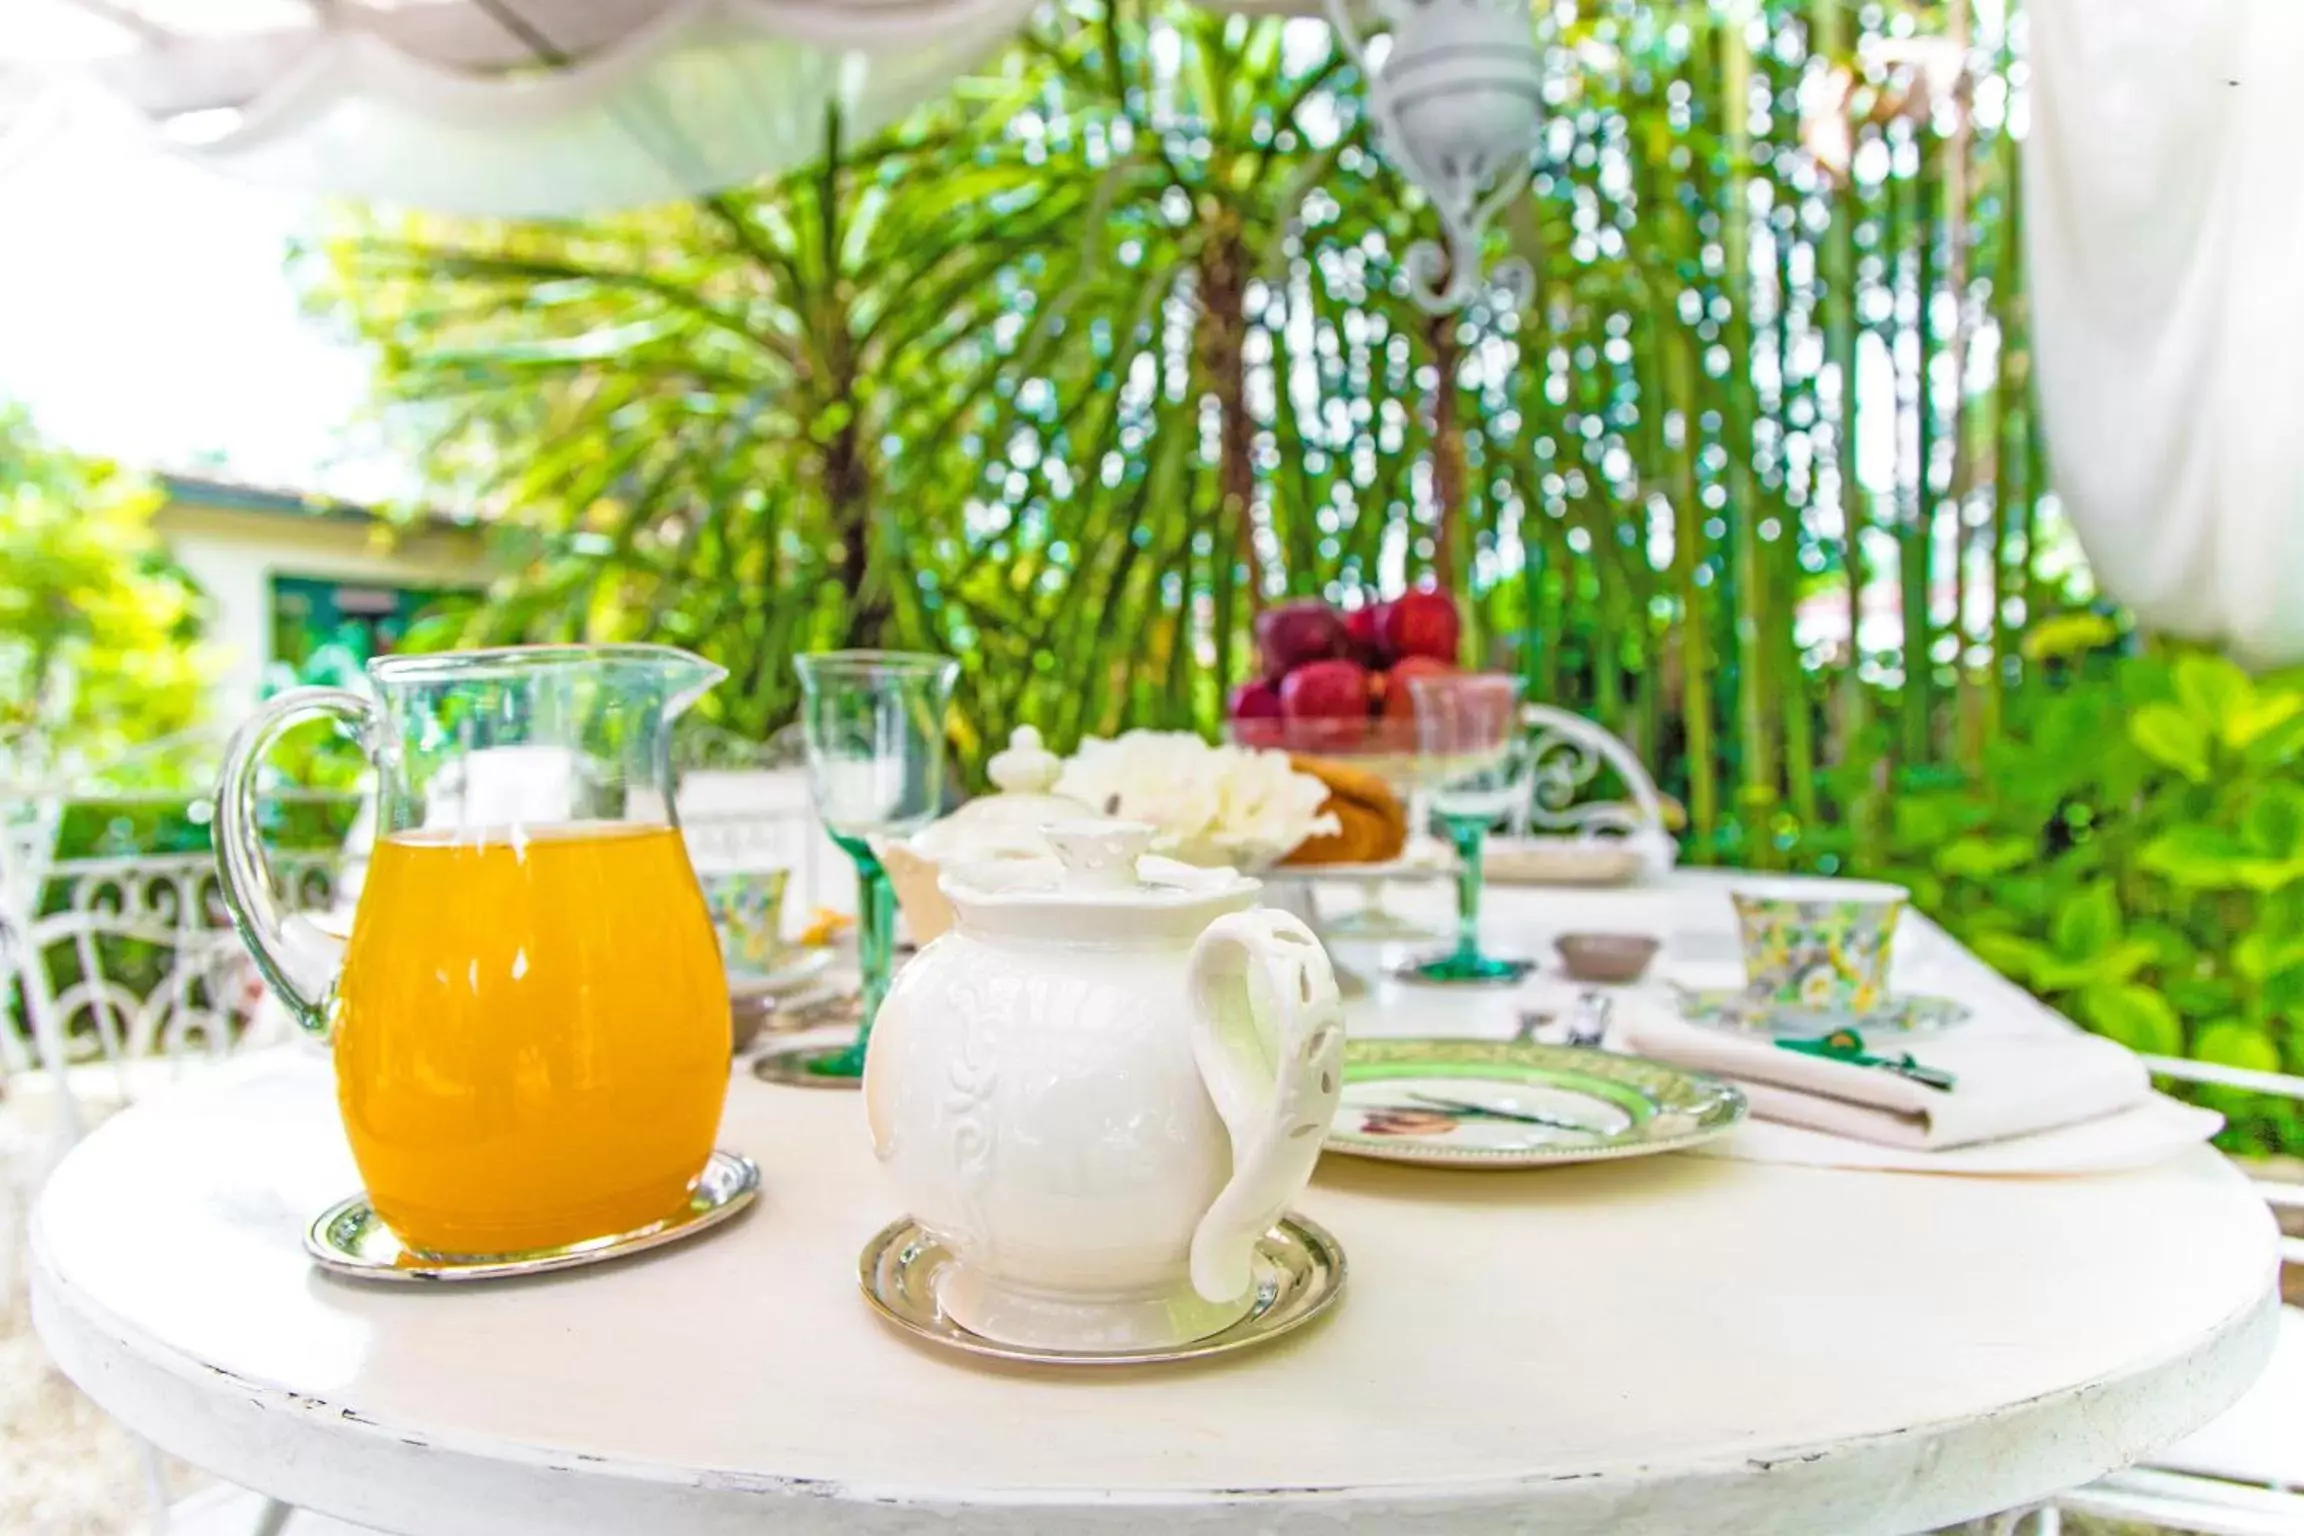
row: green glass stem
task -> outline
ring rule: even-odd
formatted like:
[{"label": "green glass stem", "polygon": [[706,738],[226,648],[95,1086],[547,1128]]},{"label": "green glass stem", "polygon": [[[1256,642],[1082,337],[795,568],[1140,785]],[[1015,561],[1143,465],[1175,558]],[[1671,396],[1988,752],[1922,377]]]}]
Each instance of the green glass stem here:
[{"label": "green glass stem", "polygon": [[1457,882],[1458,906],[1456,946],[1452,958],[1461,961],[1475,961],[1480,958],[1479,917],[1484,881],[1482,853],[1487,827],[1486,819],[1450,817],[1442,814],[1440,820],[1459,862]]},{"label": "green glass stem", "polygon": [[861,1077],[873,1025],[890,983],[896,910],[894,890],[883,866],[865,840],[833,834],[835,842],[852,858],[858,874],[858,956],[861,985],[861,1022],[854,1042],[843,1050],[810,1063],[809,1071],[822,1076]]},{"label": "green glass stem", "polygon": [[1457,933],[1455,947],[1449,953],[1412,965],[1406,974],[1417,980],[1436,984],[1499,985],[1515,983],[1533,967],[1527,960],[1495,958],[1482,952],[1479,940],[1479,918],[1483,887],[1482,849],[1488,826],[1488,818],[1460,818],[1441,814],[1438,819],[1459,860]]}]

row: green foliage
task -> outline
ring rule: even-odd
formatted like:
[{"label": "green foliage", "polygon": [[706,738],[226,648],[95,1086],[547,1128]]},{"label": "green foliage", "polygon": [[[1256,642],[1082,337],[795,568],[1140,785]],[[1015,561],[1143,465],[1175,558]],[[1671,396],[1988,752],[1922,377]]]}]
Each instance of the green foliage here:
[{"label": "green foliage", "polygon": [[74,456],[40,441],[23,414],[0,408],[0,622],[0,784],[36,781],[76,763],[106,759],[188,726],[197,710],[205,667],[198,647],[198,593],[167,560],[150,526],[160,498],[152,485],[105,462]]},{"label": "green foliage", "polygon": [[[759,736],[790,716],[792,653],[833,644],[919,645],[960,656],[964,757],[1026,720],[1059,743],[1132,724],[1217,728],[1224,693],[1251,670],[1253,611],[1278,594],[1350,595],[1433,579],[1467,599],[1470,659],[1520,667],[1534,695],[1595,714],[1661,765],[1706,855],[1780,859],[1779,813],[1813,821],[1823,764],[1857,758],[1869,722],[1900,709],[1907,759],[1950,747],[2011,623],[2045,594],[2022,375],[1987,398],[1926,400],[1953,337],[1914,333],[1920,316],[1956,307],[1996,335],[2005,373],[2023,366],[2007,217],[2015,168],[1996,95],[1957,133],[1922,105],[1908,67],[1865,63],[1860,42],[1939,27],[1936,7],[1779,0],[1744,8],[1602,0],[1546,31],[1554,83],[1532,185],[1493,240],[1536,261],[1536,303],[1433,319],[1408,303],[1401,253],[1436,222],[1372,146],[1356,77],[1317,24],[1078,0],[1049,10],[993,68],[886,136],[857,145],[828,122],[822,161],[761,188],[576,226],[356,217],[320,248],[314,299],[379,349],[384,398],[422,441],[441,496],[490,506],[517,572],[475,618],[423,640],[650,636],[702,649],[733,672],[708,708],[722,726]],[[1917,340],[1924,442],[1960,442],[1949,479],[1908,452],[1858,487],[1850,380],[1860,340],[1901,358]],[[1804,651],[1794,614],[1837,587],[1848,614],[1894,577],[1929,609],[1906,620],[1907,652]],[[1823,169],[1806,148],[1802,90],[1835,77],[1851,160]],[[1970,172],[1959,207],[1923,199],[1954,155]],[[1994,602],[1937,600],[1939,549],[1960,590]]]},{"label": "green foliage", "polygon": [[[1944,7],[1924,0],[1605,0],[1548,9],[1548,125],[1527,196],[1505,214],[1488,254],[1533,257],[1539,291],[1521,314],[1484,299],[1439,320],[1408,303],[1401,255],[1434,221],[1372,145],[1355,76],[1315,24],[1071,0],[955,95],[868,144],[828,122],[820,161],[766,186],[578,226],[356,216],[321,248],[315,299],[379,349],[383,397],[421,438],[440,494],[491,510],[513,571],[481,611],[422,640],[650,638],[691,646],[730,667],[709,722],[758,738],[791,715],[794,653],[839,644],[933,648],[963,661],[954,728],[966,770],[1020,721],[1059,744],[1135,724],[1218,730],[1224,692],[1251,672],[1254,611],[1280,594],[1349,597],[1430,579],[1465,600],[1468,660],[1519,669],[1534,697],[1582,711],[1625,735],[1685,806],[1696,860],[1897,869],[1986,956],[2095,1028],[2144,1048],[2297,1061],[2289,1004],[2304,972],[2274,941],[2304,899],[2304,804],[2281,775],[2304,750],[2304,695],[2205,657],[2116,659],[2117,622],[2077,606],[2058,560],[2030,394],[2008,32],[1980,32],[1970,59],[2001,79],[1946,101],[1867,43],[1941,44]],[[1893,389],[1857,391],[1861,357],[1886,360]],[[2260,1144],[2298,1129],[2258,1118],[2239,1133]],[[1891,442],[1886,465],[1859,465],[1859,440]],[[1968,364],[1988,342],[1998,374],[1985,386]],[[1863,619],[1893,596],[1892,634]]]},{"label": "green foliage", "polygon": [[[2138,1050],[2270,1071],[2304,1072],[2304,732],[2304,677],[2250,677],[2220,656],[2182,650],[2087,657],[2057,686],[2032,688],[2013,699],[2005,736],[1987,747],[1976,773],[1899,793],[1881,870],[1911,884],[1918,903],[2004,972],[2084,1024]],[[2228,1144],[2256,1151],[2304,1146],[2304,1117],[2292,1106],[2220,1089],[2200,1095],[2233,1119]]]},{"label": "green foliage", "polygon": [[[1335,55],[1282,45],[1287,29],[1176,6],[1141,24],[1098,13],[1052,14],[993,72],[879,141],[858,147],[828,122],[823,161],[772,185],[576,228],[358,219],[323,248],[330,275],[318,293],[382,348],[385,397],[407,407],[444,492],[497,504],[516,577],[451,638],[648,637],[690,645],[731,668],[707,707],[723,725],[759,736],[790,716],[794,653],[840,644],[937,648],[964,658],[960,715],[994,741],[1028,718],[1062,741],[1129,723],[1213,725],[1224,689],[1245,668],[1249,612],[1268,592],[1371,583],[1397,512],[1411,504],[1424,433],[1387,403],[1428,393],[1410,353],[1430,326],[1393,292],[1386,234],[1415,222],[1364,136]],[[1252,359],[1298,354],[1295,385],[1251,406]]]}]

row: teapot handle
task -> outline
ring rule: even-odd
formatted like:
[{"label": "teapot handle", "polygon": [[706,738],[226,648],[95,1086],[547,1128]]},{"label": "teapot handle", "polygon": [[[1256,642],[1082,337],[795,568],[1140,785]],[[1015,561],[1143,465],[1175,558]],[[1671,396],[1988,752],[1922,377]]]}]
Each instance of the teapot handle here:
[{"label": "teapot handle", "polygon": [[1287,912],[1259,909],[1220,916],[1200,935],[1189,959],[1188,982],[1193,1014],[1192,1049],[1202,1080],[1230,1136],[1234,1172],[1196,1228],[1189,1248],[1193,1288],[1209,1302],[1230,1302],[1250,1289],[1254,1246],[1307,1182],[1337,1107],[1345,1032],[1338,986],[1329,960],[1310,928]]},{"label": "teapot handle", "polygon": [[231,737],[216,794],[216,845],[222,892],[236,929],[258,967],[304,1030],[325,1038],[329,1030],[328,1002],[342,959],[343,945],[285,904],[265,855],[258,823],[256,773],[265,753],[289,726],[310,715],[329,715],[348,726],[373,757],[381,736],[381,717],[372,701],[345,689],[306,688],[286,691],[267,702]]}]

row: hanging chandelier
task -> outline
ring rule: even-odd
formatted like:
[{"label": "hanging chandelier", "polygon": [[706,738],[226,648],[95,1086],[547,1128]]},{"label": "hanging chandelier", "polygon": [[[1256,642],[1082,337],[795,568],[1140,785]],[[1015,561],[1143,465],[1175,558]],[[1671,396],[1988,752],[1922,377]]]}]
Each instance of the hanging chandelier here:
[{"label": "hanging chandelier", "polygon": [[1445,232],[1445,245],[1428,239],[1412,244],[1405,257],[1411,297],[1432,314],[1459,309],[1487,284],[1501,288],[1511,307],[1526,305],[1534,290],[1533,274],[1526,262],[1513,257],[1484,274],[1479,252],[1487,223],[1525,188],[1541,119],[1543,61],[1534,36],[1528,0],[1377,0],[1377,13],[1389,24],[1390,46],[1380,70],[1372,66],[1348,0],[1324,0],[1331,26],[1364,79],[1382,150],[1432,201]]}]

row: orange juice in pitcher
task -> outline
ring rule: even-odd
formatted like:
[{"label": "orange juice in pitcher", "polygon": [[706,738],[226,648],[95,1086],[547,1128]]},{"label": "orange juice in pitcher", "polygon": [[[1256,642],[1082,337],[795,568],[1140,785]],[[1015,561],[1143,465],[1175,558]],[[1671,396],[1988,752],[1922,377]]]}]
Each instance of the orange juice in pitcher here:
[{"label": "orange juice in pitcher", "polygon": [[[719,673],[698,659],[659,647],[544,647],[384,659],[370,665],[379,698],[316,690],[280,696],[235,739],[219,799],[219,854],[236,923],[272,983],[307,1027],[331,1035],[345,1132],[373,1208],[409,1249],[449,1257],[532,1253],[629,1233],[672,1216],[711,1154],[726,1086],[732,1025],[719,947],[674,816],[664,729]],[[253,833],[253,764],[279,728],[315,710],[352,717],[377,759],[382,826],[341,964],[332,944],[279,906]]]},{"label": "orange juice in pitcher", "polygon": [[384,839],[371,864],[340,983],[334,1046],[344,1126],[375,1209],[402,1238],[435,1253],[492,1254],[533,1250],[642,1226],[673,1210],[710,1153],[725,1089],[731,1029],[721,961],[679,834],[668,827],[607,824],[530,828],[522,838],[471,842],[416,831]]}]

